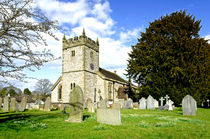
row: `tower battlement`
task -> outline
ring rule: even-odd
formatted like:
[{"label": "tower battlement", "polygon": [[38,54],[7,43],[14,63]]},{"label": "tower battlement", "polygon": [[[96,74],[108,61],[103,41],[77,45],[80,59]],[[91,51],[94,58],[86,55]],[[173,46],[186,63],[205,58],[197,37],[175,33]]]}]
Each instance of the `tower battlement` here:
[{"label": "tower battlement", "polygon": [[84,31],[83,29],[83,33],[82,35],[78,37],[79,36],[73,37],[75,38],[66,39],[64,35],[63,40],[63,49],[67,49],[71,47],[74,47],[84,45],[89,46],[87,47],[91,48],[96,51],[99,52],[99,44],[98,39],[95,41],[90,38],[86,36]]}]

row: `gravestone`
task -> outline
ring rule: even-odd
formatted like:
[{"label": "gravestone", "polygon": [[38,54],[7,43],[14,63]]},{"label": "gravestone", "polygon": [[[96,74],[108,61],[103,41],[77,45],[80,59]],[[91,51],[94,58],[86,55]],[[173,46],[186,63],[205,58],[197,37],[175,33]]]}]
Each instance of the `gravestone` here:
[{"label": "gravestone", "polygon": [[2,98],[0,96],[0,108],[1,110],[2,102]]},{"label": "gravestone", "polygon": [[11,98],[10,107],[10,111],[16,111],[17,106],[15,105],[17,105],[16,98]]},{"label": "gravestone", "polygon": [[82,122],[83,118],[83,104],[84,102],[82,89],[78,86],[76,86],[70,94],[69,106],[70,110],[69,113],[69,117],[67,121],[70,122]]},{"label": "gravestone", "polygon": [[143,96],[139,101],[139,109],[146,109],[146,100]]},{"label": "gravestone", "polygon": [[64,110],[64,106],[63,102],[60,106],[60,110],[63,111]]},{"label": "gravestone", "polygon": [[187,95],[183,98],[182,103],[182,107],[183,115],[196,115],[197,106],[197,102],[196,101],[192,96],[188,95]]},{"label": "gravestone", "polygon": [[88,112],[93,113],[95,113],[95,108],[94,103],[89,103],[87,104]]},{"label": "gravestone", "polygon": [[98,108],[106,108],[107,106],[107,100],[103,99],[105,100],[100,100],[98,103]]},{"label": "gravestone", "polygon": [[3,112],[9,112],[9,100],[8,96],[5,96],[4,99],[3,108]]},{"label": "gravestone", "polygon": [[87,108],[89,103],[93,103],[91,99],[89,97],[86,101],[85,106]]},{"label": "gravestone", "polygon": [[166,101],[167,106],[168,105],[169,99],[170,98],[167,94],[165,97]]},{"label": "gravestone", "polygon": [[20,111],[22,112],[25,111],[27,102],[27,98],[24,96],[21,101]]},{"label": "gravestone", "polygon": [[120,109],[121,107],[121,106],[120,102],[114,102],[113,106],[111,107],[114,109]]},{"label": "gravestone", "polygon": [[120,109],[110,109],[104,108],[100,108],[98,109],[97,110],[97,122],[105,124],[116,125],[120,125],[121,123],[121,114]]},{"label": "gravestone", "polygon": [[161,106],[163,106],[163,101],[165,100],[162,96],[159,100],[161,101]]},{"label": "gravestone", "polygon": [[128,109],[132,109],[133,107],[133,100],[129,98],[129,99],[125,101],[125,107],[123,108]]},{"label": "gravestone", "polygon": [[125,94],[125,100],[128,100],[128,94]]},{"label": "gravestone", "polygon": [[173,106],[174,102],[170,100],[169,100],[168,104],[169,106],[168,110],[173,110]]},{"label": "gravestone", "polygon": [[133,109],[139,109],[139,106],[138,102],[134,102],[133,105]]},{"label": "gravestone", "polygon": [[44,105],[44,111],[50,111],[51,107],[51,99],[52,98],[48,97],[47,98]]},{"label": "gravestone", "polygon": [[154,101],[154,107],[157,108],[159,107],[159,104],[157,100],[155,98]]},{"label": "gravestone", "polygon": [[147,109],[155,109],[154,102],[154,100],[152,96],[150,94],[147,99]]},{"label": "gravestone", "polygon": [[124,109],[125,101],[124,99],[118,99],[118,100],[122,109],[123,107]]}]

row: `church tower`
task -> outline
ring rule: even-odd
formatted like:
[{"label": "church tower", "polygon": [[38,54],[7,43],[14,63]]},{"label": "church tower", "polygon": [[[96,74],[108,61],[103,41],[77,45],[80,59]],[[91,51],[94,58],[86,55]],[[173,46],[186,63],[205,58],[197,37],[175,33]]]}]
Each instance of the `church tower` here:
[{"label": "church tower", "polygon": [[99,70],[99,44],[98,39],[95,41],[87,37],[85,33],[85,30],[83,28],[83,32],[81,36],[68,39],[66,39],[64,34],[63,40],[62,57],[62,99],[61,99],[63,103],[68,103],[69,101],[69,94],[77,84],[78,85],[82,88],[84,99],[91,98],[93,102],[96,94],[97,78],[97,74],[96,74]]}]

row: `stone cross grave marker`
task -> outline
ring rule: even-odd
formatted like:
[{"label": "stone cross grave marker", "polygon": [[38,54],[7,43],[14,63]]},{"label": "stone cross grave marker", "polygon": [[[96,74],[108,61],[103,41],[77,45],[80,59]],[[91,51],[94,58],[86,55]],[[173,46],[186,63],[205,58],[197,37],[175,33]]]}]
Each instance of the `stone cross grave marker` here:
[{"label": "stone cross grave marker", "polygon": [[26,96],[24,96],[21,101],[20,111],[22,112],[25,111],[27,102],[27,100]]},{"label": "stone cross grave marker", "polygon": [[69,116],[68,120],[66,121],[73,122],[82,122],[83,118],[83,105],[84,101],[82,89],[77,85],[70,94],[69,107],[70,107]]},{"label": "stone cross grave marker", "polygon": [[139,109],[146,109],[146,100],[143,96],[139,101]]},{"label": "stone cross grave marker", "polygon": [[5,96],[4,99],[3,108],[3,112],[9,112],[9,100],[8,96]]},{"label": "stone cross grave marker", "polygon": [[0,108],[1,110],[2,102],[2,98],[0,96]]},{"label": "stone cross grave marker", "polygon": [[147,99],[147,109],[155,109],[154,102],[154,100],[152,96],[150,94]]},{"label": "stone cross grave marker", "polygon": [[131,99],[129,99],[125,101],[125,107],[123,108],[128,109],[132,109],[133,107],[133,100]]},{"label": "stone cross grave marker", "polygon": [[44,111],[50,111],[51,105],[51,99],[52,98],[48,97],[47,98],[44,105]]},{"label": "stone cross grave marker", "polygon": [[168,105],[169,97],[168,95],[165,96],[166,102],[167,106]]},{"label": "stone cross grave marker", "polygon": [[161,106],[163,106],[163,101],[165,100],[162,96],[159,100],[161,101]]},{"label": "stone cross grave marker", "polygon": [[16,106],[17,108],[16,104],[17,106],[16,98],[11,98],[10,107],[10,111],[16,111]]},{"label": "stone cross grave marker", "polygon": [[196,115],[197,106],[197,102],[196,101],[192,96],[188,95],[187,95],[183,98],[182,103],[182,107],[183,115]]}]

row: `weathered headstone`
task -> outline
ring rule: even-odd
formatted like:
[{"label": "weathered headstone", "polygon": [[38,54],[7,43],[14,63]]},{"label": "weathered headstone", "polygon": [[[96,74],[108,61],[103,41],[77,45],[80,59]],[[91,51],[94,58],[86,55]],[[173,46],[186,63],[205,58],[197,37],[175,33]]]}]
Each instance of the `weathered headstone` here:
[{"label": "weathered headstone", "polygon": [[121,106],[120,102],[114,102],[114,104],[112,106],[113,109],[120,109],[121,107]]},{"label": "weathered headstone", "polygon": [[89,103],[94,103],[91,101],[93,100],[89,98],[86,100],[85,107],[87,108]]},{"label": "weathered headstone", "polygon": [[64,103],[60,104],[60,110],[63,111],[64,109],[64,104],[62,104]]},{"label": "weathered headstone", "polygon": [[146,109],[146,100],[143,96],[139,101],[139,109]]},{"label": "weathered headstone", "polygon": [[1,110],[2,102],[2,98],[0,96],[0,108]]},{"label": "weathered headstone", "polygon": [[125,100],[128,100],[128,94],[125,94]]},{"label": "weathered headstone", "polygon": [[157,108],[159,107],[159,104],[157,100],[155,98],[154,101],[154,107]]},{"label": "weathered headstone", "polygon": [[50,111],[51,107],[51,99],[52,98],[48,97],[47,98],[44,105],[44,111]]},{"label": "weathered headstone", "polygon": [[188,95],[187,95],[183,98],[182,103],[182,107],[183,115],[196,115],[197,106],[197,102],[196,101],[192,96]]},{"label": "weathered headstone", "polygon": [[94,103],[89,103],[87,104],[88,112],[93,113],[95,112],[95,108]]},{"label": "weathered headstone", "polygon": [[169,106],[168,110],[173,110],[173,106],[174,102],[170,100],[169,100],[168,104]]},{"label": "weathered headstone", "polygon": [[159,100],[161,101],[161,106],[163,106],[163,101],[165,100],[162,96]]},{"label": "weathered headstone", "polygon": [[147,99],[147,109],[155,109],[154,102],[154,100],[152,96],[150,94]]},{"label": "weathered headstone", "polygon": [[107,106],[107,100],[103,99],[105,100],[100,100],[98,103],[98,108],[106,108]]},{"label": "weathered headstone", "polygon": [[132,109],[133,107],[133,100],[129,98],[129,99],[125,101],[125,107],[123,108],[128,109]]},{"label": "weathered headstone", "polygon": [[133,105],[133,109],[139,109],[139,103],[138,102],[134,102]]},{"label": "weathered headstone", "polygon": [[8,96],[5,96],[4,99],[3,108],[3,112],[9,112],[9,100]]},{"label": "weathered headstone", "polygon": [[11,98],[10,107],[10,111],[16,111],[16,106],[17,108],[16,104],[17,106],[16,98]]},{"label": "weathered headstone", "polygon": [[120,125],[121,123],[121,114],[120,109],[110,109],[104,108],[100,108],[98,109],[97,110],[97,122],[105,124],[116,125]]},{"label": "weathered headstone", "polygon": [[22,112],[25,111],[27,102],[27,98],[24,96],[21,101],[20,111]]},{"label": "weathered headstone", "polygon": [[70,94],[69,107],[70,107],[69,116],[68,120],[66,121],[73,122],[82,122],[83,118],[83,105],[84,101],[82,89],[78,86],[76,86]]}]

